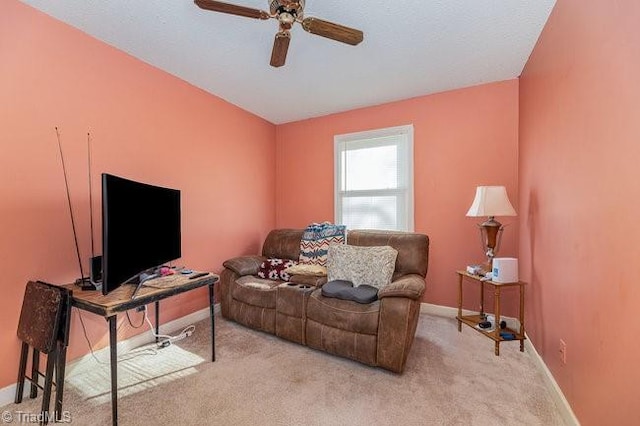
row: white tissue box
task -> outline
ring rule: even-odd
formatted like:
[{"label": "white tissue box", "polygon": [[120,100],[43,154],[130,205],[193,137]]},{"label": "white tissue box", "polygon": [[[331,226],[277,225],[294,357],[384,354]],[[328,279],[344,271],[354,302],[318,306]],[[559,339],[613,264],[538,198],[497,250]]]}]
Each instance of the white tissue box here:
[{"label": "white tissue box", "polygon": [[493,275],[492,281],[500,283],[505,283],[518,282],[518,258],[493,258],[493,265],[492,269]]}]

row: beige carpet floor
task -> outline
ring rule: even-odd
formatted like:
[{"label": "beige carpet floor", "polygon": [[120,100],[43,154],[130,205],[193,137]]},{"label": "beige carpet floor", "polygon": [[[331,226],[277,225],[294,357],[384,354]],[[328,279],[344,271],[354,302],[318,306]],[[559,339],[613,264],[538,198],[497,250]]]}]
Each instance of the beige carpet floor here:
[{"label": "beige carpet floor", "polygon": [[[120,392],[119,407],[119,425],[528,425],[565,425],[530,354],[519,352],[517,342],[502,343],[500,358],[493,355],[493,342],[468,328],[459,333],[455,319],[421,314],[416,337],[404,375],[399,375],[320,352],[216,318],[217,362],[209,362],[209,329],[207,321],[199,322],[194,335],[153,355],[146,355],[142,348],[130,353],[119,365]],[[111,421],[107,354],[102,354],[104,365],[88,357],[67,370],[64,407],[74,425],[110,425]],[[27,396],[22,404],[3,407],[3,411],[38,413],[41,399],[29,400]]]}]

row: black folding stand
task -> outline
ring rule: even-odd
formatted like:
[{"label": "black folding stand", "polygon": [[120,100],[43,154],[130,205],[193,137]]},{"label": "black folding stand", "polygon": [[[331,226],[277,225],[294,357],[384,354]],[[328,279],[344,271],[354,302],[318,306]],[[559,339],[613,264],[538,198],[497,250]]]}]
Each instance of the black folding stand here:
[{"label": "black folding stand", "polygon": [[[17,334],[22,342],[21,353],[15,399],[15,403],[22,403],[25,379],[30,381],[30,398],[37,398],[38,389],[43,389],[43,396],[41,412],[42,417],[41,424],[47,424],[50,418],[49,408],[52,386],[56,386],[55,399],[55,421],[61,421],[66,357],[66,351],[68,346],[71,310],[71,303],[72,291],[66,288],[52,285],[40,281],[36,282],[31,281],[27,284],[20,317]],[[42,374],[39,370],[40,353],[47,355],[46,373]],[[32,348],[31,371],[31,376],[26,375],[29,348]],[[44,386],[40,385],[39,381],[40,377],[44,377]],[[54,368],[56,373],[55,382],[53,378]]]}]

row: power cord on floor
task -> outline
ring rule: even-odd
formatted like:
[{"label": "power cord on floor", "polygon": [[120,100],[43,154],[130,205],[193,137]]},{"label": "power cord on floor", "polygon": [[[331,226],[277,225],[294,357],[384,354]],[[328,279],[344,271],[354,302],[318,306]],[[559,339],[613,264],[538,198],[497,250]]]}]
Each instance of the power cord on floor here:
[{"label": "power cord on floor", "polygon": [[[195,331],[195,325],[190,325],[186,327],[177,335],[173,335],[156,334],[153,326],[147,314],[146,306],[143,306],[143,318],[139,326],[133,326],[127,312],[127,318],[130,325],[134,328],[139,328],[146,322],[149,326],[151,333],[155,338],[160,339],[157,343],[158,348],[165,348],[169,346],[174,342],[181,340],[192,335]],[[118,356],[118,361],[125,361],[143,355],[157,355],[158,353],[156,349],[151,347],[144,348],[144,347],[128,351],[130,352]],[[103,365],[109,365],[109,362],[101,361],[96,355],[88,335],[81,311],[77,309],[84,336],[90,350],[91,355],[96,362]],[[124,323],[124,322],[117,327],[116,334],[120,329]]]},{"label": "power cord on floor", "polygon": [[[157,355],[157,350],[153,348],[143,348],[141,349],[135,349],[125,354],[119,355],[118,358],[119,361],[125,361],[134,358],[138,356],[147,355]],[[91,355],[96,362],[103,365],[110,365],[110,362],[106,362],[101,360],[97,357],[95,353],[92,345],[87,333],[86,327],[81,312],[78,308],[77,313],[78,313],[84,336],[90,350]],[[116,332],[122,327],[123,322],[117,329]]]}]

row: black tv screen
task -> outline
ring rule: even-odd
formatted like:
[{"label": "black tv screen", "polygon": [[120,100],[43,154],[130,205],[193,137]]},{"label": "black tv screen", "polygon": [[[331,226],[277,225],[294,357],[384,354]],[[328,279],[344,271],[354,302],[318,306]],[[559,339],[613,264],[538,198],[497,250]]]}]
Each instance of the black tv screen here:
[{"label": "black tv screen", "polygon": [[102,174],[102,256],[102,293],[106,294],[145,271],[181,257],[181,220],[180,191],[151,185],[108,174]]}]

